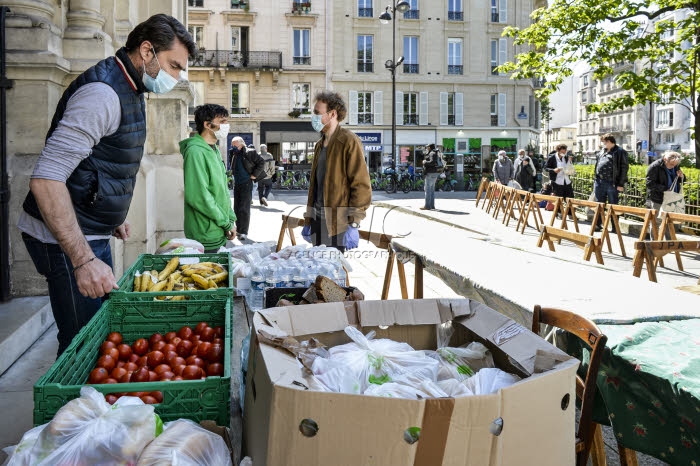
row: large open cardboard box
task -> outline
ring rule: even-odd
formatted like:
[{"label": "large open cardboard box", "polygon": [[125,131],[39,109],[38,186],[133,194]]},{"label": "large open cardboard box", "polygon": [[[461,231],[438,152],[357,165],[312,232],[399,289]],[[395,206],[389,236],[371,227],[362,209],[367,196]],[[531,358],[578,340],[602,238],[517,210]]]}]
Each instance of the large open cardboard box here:
[{"label": "large open cardboard box", "polygon": [[[579,363],[520,325],[482,304],[464,299],[441,300],[360,301],[351,304],[335,303],[268,309],[254,314],[244,409],[244,454],[252,457],[254,466],[311,466],[315,465],[352,466],[460,465],[483,466],[565,466],[574,464],[575,371]],[[306,390],[314,382],[292,354],[258,341],[257,332],[262,329],[274,335],[290,335],[300,341],[314,336],[330,347],[350,341],[342,329],[353,324],[365,332],[375,330],[378,338],[388,338],[409,343],[416,349],[436,349],[436,324],[452,320],[456,330],[450,346],[457,346],[472,341],[480,341],[490,348],[498,367],[525,378],[514,385],[491,395],[421,400],[398,399]],[[404,432],[411,427],[421,427],[420,440],[411,444],[404,439]],[[549,360],[549,370],[538,369]],[[313,422],[318,430],[307,428]]]}]

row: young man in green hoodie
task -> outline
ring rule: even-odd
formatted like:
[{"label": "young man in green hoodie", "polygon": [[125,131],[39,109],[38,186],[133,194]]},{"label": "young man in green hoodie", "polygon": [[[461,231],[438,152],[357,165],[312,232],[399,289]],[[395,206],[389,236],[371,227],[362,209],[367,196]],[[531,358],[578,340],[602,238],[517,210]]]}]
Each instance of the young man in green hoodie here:
[{"label": "young man in green hoodie", "polygon": [[184,219],[184,231],[187,238],[200,242],[204,247],[206,252],[215,252],[229,240],[234,239],[236,232],[235,222],[236,217],[231,206],[225,166],[217,145],[217,140],[225,140],[229,131],[227,108],[214,104],[205,104],[195,109],[195,121],[197,134],[180,142],[180,151],[184,159],[183,169],[185,190]]}]

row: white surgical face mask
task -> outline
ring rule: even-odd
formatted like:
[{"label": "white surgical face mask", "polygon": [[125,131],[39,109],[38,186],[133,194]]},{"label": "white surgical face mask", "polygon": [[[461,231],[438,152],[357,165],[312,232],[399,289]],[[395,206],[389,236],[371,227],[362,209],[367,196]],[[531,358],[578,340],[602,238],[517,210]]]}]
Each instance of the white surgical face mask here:
[{"label": "white surgical face mask", "polygon": [[225,140],[225,139],[229,133],[230,127],[231,126],[227,123],[223,124],[221,124],[218,130],[214,131],[214,133],[217,139],[221,140]]},{"label": "white surgical face mask", "polygon": [[159,62],[155,53],[153,50],[155,60],[159,67],[159,71],[155,79],[147,74],[145,68],[145,63],[144,65],[143,82],[146,89],[157,94],[164,94],[169,92],[174,88],[178,81],[178,80],[167,73],[160,66]]},{"label": "white surgical face mask", "polygon": [[324,114],[326,113],[318,115],[314,114],[311,118],[311,122],[312,126],[315,131],[319,132],[323,129],[325,125],[322,122],[322,118]]}]

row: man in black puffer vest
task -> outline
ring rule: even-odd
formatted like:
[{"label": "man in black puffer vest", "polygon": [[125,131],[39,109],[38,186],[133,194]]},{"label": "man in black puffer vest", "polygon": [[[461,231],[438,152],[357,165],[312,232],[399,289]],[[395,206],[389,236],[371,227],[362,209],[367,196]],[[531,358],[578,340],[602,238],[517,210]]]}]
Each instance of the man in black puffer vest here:
[{"label": "man in black puffer vest", "polygon": [[47,280],[52,310],[57,324],[60,355],[78,332],[99,309],[104,296],[117,286],[113,273],[109,240],[112,235],[125,240],[129,235],[129,225],[125,220],[129,209],[146,138],[146,125],[144,92],[166,93],[174,87],[187,65],[187,58],[195,56],[196,48],[191,36],[179,21],[170,16],[158,13],[139,25],[129,35],[125,45],[115,55],[99,62],[76,78],[65,91],[57,106],[42,152],[38,159],[29,183],[30,191],[24,202],[18,225],[28,251],[37,269]]}]

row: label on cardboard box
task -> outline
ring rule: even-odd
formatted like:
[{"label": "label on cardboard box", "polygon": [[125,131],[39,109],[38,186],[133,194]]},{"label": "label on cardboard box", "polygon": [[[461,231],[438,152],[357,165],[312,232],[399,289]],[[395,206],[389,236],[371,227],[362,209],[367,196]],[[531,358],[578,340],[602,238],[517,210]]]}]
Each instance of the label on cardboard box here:
[{"label": "label on cardboard box", "polygon": [[513,338],[526,330],[523,326],[513,321],[507,323],[503,326],[494,332],[491,338],[494,343],[499,346]]}]

